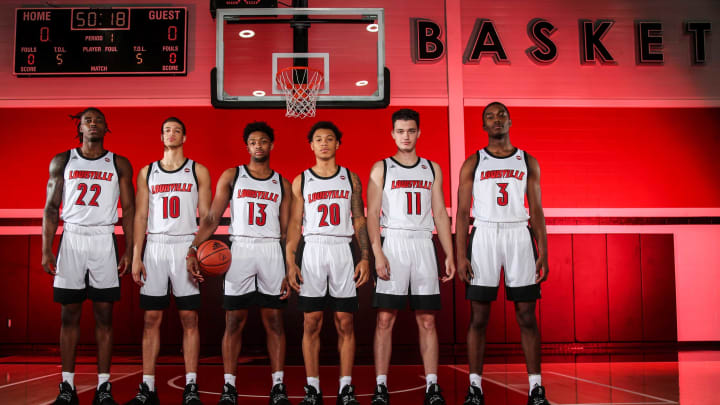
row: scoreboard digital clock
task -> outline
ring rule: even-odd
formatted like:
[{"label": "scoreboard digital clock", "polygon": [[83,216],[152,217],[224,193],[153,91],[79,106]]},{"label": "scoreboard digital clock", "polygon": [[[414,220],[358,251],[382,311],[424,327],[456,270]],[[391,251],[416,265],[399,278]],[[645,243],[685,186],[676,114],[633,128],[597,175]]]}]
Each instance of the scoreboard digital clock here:
[{"label": "scoreboard digital clock", "polygon": [[106,8],[76,7],[71,8],[17,8],[16,13],[14,59],[14,74],[19,76],[106,75],[187,75],[187,7],[128,7]]}]

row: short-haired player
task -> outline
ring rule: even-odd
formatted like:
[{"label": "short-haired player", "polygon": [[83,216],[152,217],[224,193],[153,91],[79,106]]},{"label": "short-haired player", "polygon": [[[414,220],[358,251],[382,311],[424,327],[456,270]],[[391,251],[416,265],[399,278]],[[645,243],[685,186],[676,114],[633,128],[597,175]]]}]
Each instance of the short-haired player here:
[{"label": "short-haired player", "polygon": [[[340,357],[340,380],[337,404],[358,405],[351,379],[355,348],[353,317],[358,308],[356,289],[365,283],[369,276],[369,244],[362,195],[362,185],[357,175],[336,163],[336,152],[340,146],[342,133],[332,122],[319,121],[308,132],[308,140],[316,160],[315,165],[296,177],[292,184],[293,199],[286,250],[286,261],[288,268],[288,283],[299,293],[298,306],[304,313],[304,324],[302,348],[307,380],[304,398],[300,405],[314,405],[323,404],[319,376],[320,334],[322,327],[324,309],[331,309],[334,313],[334,322],[338,336],[338,349]],[[354,234],[360,246],[361,257],[358,263],[354,264],[350,243]],[[302,233],[305,243],[302,251],[297,250]]]},{"label": "short-haired player", "polygon": [[439,350],[438,339],[435,323],[436,314],[441,308],[437,259],[432,238],[433,230],[437,229],[438,238],[445,254],[445,270],[441,280],[445,283],[454,277],[455,269],[450,222],[447,212],[443,193],[442,172],[438,164],[417,155],[416,146],[421,133],[419,112],[408,109],[400,109],[393,114],[391,135],[397,146],[395,155],[377,162],[372,166],[368,188],[368,229],[375,259],[375,268],[377,275],[373,306],[378,308],[374,344],[374,353],[377,385],[372,400],[372,405],[387,405],[389,401],[387,378],[392,348],[392,330],[398,311],[406,307],[409,299],[410,308],[414,311],[419,333],[419,344],[425,370],[426,382],[425,405],[445,404],[437,378]]},{"label": "short-haired player", "polygon": [[[144,311],[144,324],[142,344],[143,374],[138,394],[125,405],[159,405],[155,381],[156,364],[160,348],[160,329],[164,310],[169,306],[171,289],[178,310],[183,332],[183,353],[186,376],[186,382],[182,401],[182,405],[200,405],[197,378],[200,336],[198,326],[198,310],[200,306],[200,292],[197,284],[186,270],[185,256],[197,230],[197,215],[204,216],[209,209],[211,198],[211,181],[208,168],[184,156],[184,148],[187,136],[184,123],[179,118],[171,117],[162,122],[161,139],[164,149],[162,159],[151,163],[140,170],[137,177],[134,254],[132,273],[133,279],[140,287],[140,306]],[[142,254],[146,231],[148,236],[143,258]]]},{"label": "short-haired player", "polygon": [[283,314],[289,292],[282,250],[287,228],[291,198],[290,183],[270,167],[270,157],[274,144],[274,130],[264,122],[252,122],[245,127],[243,135],[250,158],[250,163],[225,170],[218,181],[215,195],[209,213],[202,218],[199,230],[191,246],[187,261],[187,269],[199,280],[203,280],[195,254],[199,245],[214,233],[229,202],[231,215],[230,233],[232,261],[224,280],[225,331],[222,342],[222,351],[224,370],[224,384],[218,405],[235,405],[237,401],[236,377],[238,356],[241,350],[242,334],[250,307],[259,306],[266,335],[271,367],[272,387],[270,393],[270,403],[274,405],[289,405],[284,379],[285,341]]},{"label": "short-haired player", "polygon": [[[51,160],[42,228],[42,265],[45,271],[54,276],[53,291],[54,301],[62,304],[60,339],[60,353],[62,364],[62,380],[59,394],[54,405],[78,404],[78,399],[74,382],[76,349],[80,332],[80,320],[83,301],[88,298],[93,301],[97,350],[98,384],[93,401],[94,405],[116,405],[111,392],[110,371],[113,335],[112,319],[114,302],[120,299],[119,279],[130,267],[132,260],[131,242],[133,237],[134,191],[132,183],[133,171],[129,160],[103,148],[105,135],[109,132],[105,116],[99,109],[92,107],[70,117],[77,121],[77,135],[82,146],[58,154]],[[118,199],[123,209],[122,225],[127,247],[118,263],[115,247],[114,228],[118,218]],[[60,218],[64,219],[63,232],[57,256],[51,251]]]},{"label": "short-haired player", "polygon": [[[469,405],[484,404],[481,380],[484,358],[485,334],[489,319],[491,302],[497,298],[501,267],[504,271],[506,298],[514,302],[516,319],[521,330],[521,341],[529,377],[529,405],[548,405],[540,373],[540,335],[535,314],[536,302],[540,297],[540,285],[548,276],[547,234],[541,201],[540,168],[536,159],[526,152],[513,146],[509,138],[509,131],[512,124],[507,106],[493,101],[483,110],[483,128],[488,134],[488,146],[469,156],[462,166],[459,181],[456,221],[456,245],[459,277],[466,283],[466,297],[471,303],[471,318],[467,336],[470,385],[464,404]],[[475,220],[469,243],[468,232],[471,206]],[[529,209],[529,216],[524,203],[526,196]]]}]

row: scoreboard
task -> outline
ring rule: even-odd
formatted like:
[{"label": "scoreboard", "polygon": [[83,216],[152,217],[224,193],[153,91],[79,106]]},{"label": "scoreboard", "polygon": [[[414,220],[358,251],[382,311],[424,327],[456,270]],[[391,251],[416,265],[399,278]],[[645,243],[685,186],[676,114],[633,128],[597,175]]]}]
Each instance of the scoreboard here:
[{"label": "scoreboard", "polygon": [[16,8],[14,60],[14,74],[19,76],[106,75],[187,75],[187,7],[115,7],[109,8],[75,7],[71,8]]}]

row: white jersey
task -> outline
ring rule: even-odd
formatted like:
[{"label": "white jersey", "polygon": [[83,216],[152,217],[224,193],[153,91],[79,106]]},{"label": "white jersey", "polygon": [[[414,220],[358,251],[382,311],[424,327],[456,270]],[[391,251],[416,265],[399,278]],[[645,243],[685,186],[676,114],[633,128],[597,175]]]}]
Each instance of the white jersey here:
[{"label": "white jersey", "polygon": [[83,157],[79,148],[68,150],[68,159],[64,169],[63,206],[61,218],[63,222],[86,226],[113,225],[118,221],[117,206],[120,193],[119,189],[118,172],[115,162],[115,155],[108,151],[103,155],[94,159]]},{"label": "white jersey", "polygon": [[477,152],[478,160],[474,175],[472,194],[473,198],[473,213],[475,221],[492,222],[526,222],[529,218],[524,202],[527,189],[528,166],[526,161],[527,157],[524,151],[517,149],[512,155],[502,158],[493,156],[485,148]]},{"label": "white jersey", "polygon": [[149,164],[147,176],[147,182],[149,194],[148,217],[148,224],[147,229],[149,234],[190,235],[197,231],[198,184],[195,169],[195,162],[187,158],[185,163],[177,169],[172,171],[167,171],[162,168],[159,161]]},{"label": "white jersey", "polygon": [[304,201],[303,235],[317,235],[347,237],[352,237],[354,230],[351,220],[352,181],[349,170],[339,166],[336,174],[329,177],[320,177],[309,168],[302,173],[302,193]]},{"label": "white jersey", "polygon": [[267,179],[259,179],[252,176],[244,165],[237,168],[230,201],[231,213],[231,224],[228,232],[234,236],[239,236],[261,238],[272,238],[279,239],[281,235],[280,222],[280,207],[283,196],[282,178],[279,174],[273,171]]},{"label": "white jersey", "polygon": [[434,222],[432,215],[432,187],[435,179],[435,175],[432,164],[429,160],[421,158],[412,166],[404,166],[391,157],[384,160],[384,182],[382,198],[382,210],[380,224],[383,229],[419,231],[433,232]]}]

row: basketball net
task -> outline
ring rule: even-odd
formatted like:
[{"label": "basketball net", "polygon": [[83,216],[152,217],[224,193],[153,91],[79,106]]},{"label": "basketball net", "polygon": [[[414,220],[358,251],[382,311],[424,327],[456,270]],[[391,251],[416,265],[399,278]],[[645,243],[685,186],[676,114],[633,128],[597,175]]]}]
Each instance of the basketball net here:
[{"label": "basketball net", "polygon": [[276,74],[276,82],[278,86],[283,92],[286,102],[286,117],[299,118],[314,117],[316,113],[316,104],[319,91],[323,83],[323,73],[319,70],[308,67],[301,67],[295,66],[282,69]]}]

